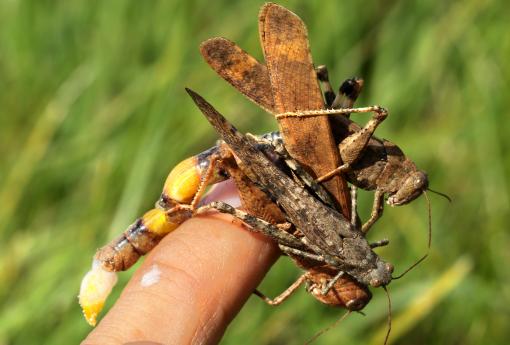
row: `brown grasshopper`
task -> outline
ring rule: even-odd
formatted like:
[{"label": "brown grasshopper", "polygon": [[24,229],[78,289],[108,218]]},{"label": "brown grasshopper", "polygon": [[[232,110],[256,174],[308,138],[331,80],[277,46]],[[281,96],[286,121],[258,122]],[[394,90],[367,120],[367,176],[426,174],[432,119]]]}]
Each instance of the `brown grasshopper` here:
[{"label": "brown grasshopper", "polygon": [[[196,156],[179,164],[171,173],[167,181],[160,205],[168,205],[170,201],[175,202],[174,207],[163,210],[155,209],[148,212],[128,229],[119,239],[112,241],[110,245],[103,247],[96,256],[98,270],[90,272],[100,276],[94,283],[94,278],[84,280],[85,292],[88,285],[93,288],[107,286],[103,292],[97,305],[83,304],[84,310],[88,309],[93,317],[88,318],[91,323],[95,322],[95,317],[111,287],[114,278],[104,270],[115,271],[127,269],[142,255],[154,247],[159,241],[164,236],[185,220],[193,215],[192,211],[197,205],[205,184],[201,180],[211,183],[223,179],[227,176],[222,169],[228,170],[228,176],[235,178],[236,173],[241,176],[235,181],[239,189],[241,185],[238,180],[247,177],[235,167],[228,169],[226,163],[221,170],[215,168],[212,160],[207,159],[208,155],[215,156],[220,147]],[[323,303],[338,306],[344,306],[350,310],[360,310],[370,299],[370,294],[365,285],[355,281],[349,276],[339,272],[339,268],[332,265],[336,258],[330,258],[330,265],[324,263],[326,259],[316,257],[311,254],[306,258],[290,253],[300,266],[309,270],[285,292],[274,300],[265,299],[272,304],[278,304],[304,282],[311,283],[308,290]],[[256,212],[250,211],[263,217],[274,211],[275,207],[271,206],[269,201],[260,203],[261,198],[255,203],[260,209]],[[251,188],[253,195],[259,190],[248,183],[246,188]],[[223,163],[229,162],[228,156],[220,156]],[[168,194],[168,189],[176,185],[180,187]],[[288,251],[299,251],[299,247],[290,246]],[[294,237],[300,238],[304,235],[297,233]],[[82,303],[82,296],[88,297],[86,293],[79,296]],[[281,245],[286,246],[284,240],[280,239]],[[295,239],[288,243],[297,245]],[[188,204],[192,207],[178,207]],[[346,206],[345,202],[340,202],[341,206]],[[279,236],[285,238],[281,230]],[[241,192],[241,196],[250,194]],[[108,284],[101,284],[108,279]],[[323,197],[325,204],[329,202]],[[188,179],[182,185],[183,179]],[[377,280],[372,281],[376,286]],[[87,281],[93,284],[86,285]],[[260,65],[264,70],[266,66]],[[192,171],[196,173],[186,174]]]},{"label": "brown grasshopper", "polygon": [[[105,300],[116,282],[115,272],[128,269],[142,256],[154,248],[161,239],[183,222],[193,216],[206,186],[233,177],[240,194],[243,206],[251,215],[264,218],[275,224],[286,222],[286,216],[273,201],[256,186],[239,167],[234,155],[226,145],[221,144],[179,163],[170,173],[165,184],[162,195],[155,208],[147,212],[130,226],[122,235],[96,252],[93,269],[84,277],[80,294],[80,302],[87,320],[93,326]],[[278,240],[287,250],[299,266],[307,271],[295,283],[279,296],[273,300],[263,297],[266,302],[272,305],[278,305],[303,283],[308,283],[308,291],[321,302],[333,306],[344,307],[351,311],[361,309],[370,301],[371,295],[365,284],[358,282],[348,275],[338,276],[338,268],[324,263],[325,259],[321,259],[314,254],[305,257],[294,254],[299,248],[307,248],[296,239],[303,236],[291,231],[291,227],[265,233]],[[333,204],[330,196],[294,161],[280,147],[274,148],[266,144],[265,139],[257,143],[256,149],[271,158],[273,163],[285,170],[287,165],[293,168],[292,172],[287,169],[287,173],[299,176],[321,200],[328,205]]]},{"label": "brown grasshopper", "polygon": [[[233,178],[240,192],[242,203],[250,214],[236,210],[224,204],[212,204],[224,206],[220,210],[233,212],[251,225],[255,222],[264,225],[260,231],[278,241],[284,251],[292,257],[302,269],[308,270],[296,282],[277,298],[271,300],[257,292],[269,304],[276,305],[282,302],[303,283],[308,283],[308,291],[321,302],[333,306],[344,307],[351,311],[361,309],[369,302],[371,295],[365,284],[357,281],[347,274],[340,276],[338,269],[338,258],[323,257],[312,250],[307,249],[313,245],[306,245],[302,233],[286,225],[281,230],[276,224],[286,222],[286,216],[269,196],[278,197],[274,194],[266,195],[261,189],[269,189],[256,184],[250,180],[242,168],[247,165],[237,159],[226,145],[221,143],[211,149],[183,161],[172,170],[165,184],[163,195],[157,203],[158,208],[148,211],[125,231],[121,236],[96,252],[94,268],[84,278],[80,295],[80,302],[89,323],[94,324],[106,298],[116,281],[115,272],[128,269],[143,255],[155,247],[160,240],[180,224],[198,212],[203,212],[206,208],[196,210],[205,186],[224,180],[228,177]],[[286,172],[300,177],[330,210],[331,197],[318,185],[314,185],[313,179],[285,152],[278,152],[263,142],[251,147],[263,157],[269,156],[272,160],[265,159],[269,165],[275,164],[275,172],[284,173],[277,169],[277,164],[283,171],[288,164],[294,170]],[[342,227],[350,227],[349,223],[339,214],[335,214],[342,222]],[[265,223],[257,217],[263,217],[272,223]],[[371,280],[374,286],[378,284],[377,277]],[[358,236],[361,243],[365,244],[365,238]],[[307,198],[313,201],[315,197],[310,194]],[[304,189],[296,184],[305,193]]]},{"label": "brown grasshopper", "polygon": [[[351,108],[362,87],[362,81],[358,79],[349,79],[341,85],[338,97],[331,97],[333,92],[327,77],[327,70],[323,68],[319,70],[318,76],[324,83],[329,102],[325,106],[337,106],[341,109],[309,111],[311,110],[295,111],[282,114],[275,110],[274,102],[266,95],[270,94],[270,81],[266,67],[258,62],[234,43],[224,38],[212,38],[202,43],[201,52],[208,64],[223,78],[249,99],[267,111],[279,117],[304,116],[317,116],[333,114],[340,114],[345,116],[336,116],[331,118],[334,137],[339,149],[343,164],[330,172],[320,177],[317,181],[324,181],[341,172],[351,184],[367,190],[376,190],[370,220],[364,225],[363,232],[367,232],[382,214],[384,195],[389,194],[387,203],[392,206],[402,205],[413,201],[428,188],[428,179],[426,173],[418,169],[399,147],[387,140],[376,138],[373,134],[376,128],[387,116],[386,110],[377,106],[361,108]],[[375,111],[373,118],[363,127],[349,119],[348,114]],[[280,139],[279,134],[273,134],[271,138]]]},{"label": "brown grasshopper", "polygon": [[187,88],[188,92],[202,112],[234,153],[242,170],[255,184],[275,201],[284,211],[287,218],[304,236],[301,241],[285,232],[279,231],[277,227],[265,221],[238,210],[222,202],[215,202],[197,209],[199,213],[212,208],[222,212],[233,214],[252,227],[276,239],[280,248],[284,253],[298,256],[334,267],[338,277],[348,274],[363,284],[377,287],[389,284],[394,267],[380,259],[372,250],[362,232],[357,229],[338,212],[313,196],[303,187],[284,174],[259,150],[255,147],[256,142],[253,138],[243,135],[227,122],[225,118],[200,96]]},{"label": "brown grasshopper", "polygon": [[[354,229],[353,238],[344,238],[345,242],[361,243],[354,247],[348,244],[343,254],[349,261],[332,254],[339,249],[338,245],[330,247],[330,253],[324,253],[314,244],[308,244],[301,231],[289,232],[290,227],[280,228],[274,224],[286,222],[287,214],[282,212],[270,197],[278,199],[278,194],[269,193],[269,197],[260,190],[271,190],[273,186],[255,185],[245,173],[250,171],[251,159],[247,165],[236,158],[225,144],[221,144],[182,162],[174,168],[167,179],[162,196],[157,204],[158,208],[149,211],[129,227],[121,236],[99,250],[96,255],[94,267],[83,280],[80,296],[80,302],[89,323],[94,324],[106,298],[116,281],[115,272],[128,269],[143,255],[149,251],[167,234],[195,214],[215,206],[221,211],[234,213],[246,222],[277,241],[283,251],[293,257],[299,266],[308,271],[276,299],[271,300],[255,292],[271,305],[278,305],[303,283],[309,283],[308,291],[320,301],[329,305],[344,307],[350,310],[360,310],[370,301],[371,295],[366,285],[376,286],[387,283],[393,267],[379,260],[356,229],[331,207],[332,201],[330,197],[294,160],[280,146],[275,149],[257,141],[253,136],[255,145],[248,148],[259,153],[257,157],[265,160],[264,165],[273,166],[272,172],[280,175],[269,177],[269,181],[279,181],[283,179],[286,183],[280,186],[280,195],[286,187],[299,192],[317,207],[322,206],[319,213],[313,213],[314,219],[330,212],[334,214],[333,220],[339,221],[344,233],[350,233]],[[227,205],[218,203],[196,210],[205,186],[224,180],[228,177],[233,178],[240,192],[243,203],[250,214],[236,210]],[[299,176],[302,180],[321,201],[294,182],[276,167],[292,166],[293,171],[287,173]],[[329,230],[330,238],[325,241],[319,233],[314,240],[323,243],[338,242],[340,234]],[[290,203],[289,209],[297,210],[293,217],[305,217],[308,207],[300,209]],[[361,256],[370,258],[366,263],[360,258],[351,257],[360,245],[364,251]],[[257,217],[269,219],[273,224],[265,222]],[[299,226],[304,226],[309,220],[304,219]],[[349,275],[363,279],[360,283]],[[342,266],[347,274],[338,270]],[[388,275],[380,274],[381,269]],[[332,224],[324,224],[324,229]],[[358,267],[360,261],[363,265]]]}]

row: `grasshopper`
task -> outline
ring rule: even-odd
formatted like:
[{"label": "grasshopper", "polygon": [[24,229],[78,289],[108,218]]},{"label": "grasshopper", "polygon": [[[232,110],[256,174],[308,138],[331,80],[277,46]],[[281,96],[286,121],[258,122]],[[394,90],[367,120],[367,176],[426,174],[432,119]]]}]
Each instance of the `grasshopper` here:
[{"label": "grasshopper", "polygon": [[[154,248],[164,236],[176,229],[180,224],[194,215],[206,186],[232,178],[240,192],[243,207],[251,214],[269,220],[272,224],[286,223],[286,216],[272,200],[253,183],[239,167],[234,155],[225,143],[221,142],[212,148],[182,161],[170,173],[166,179],[162,193],[154,208],[135,221],[124,233],[96,252],[92,269],[83,279],[79,299],[86,319],[91,325],[95,325],[97,316],[101,310],[107,297],[117,280],[115,272],[127,270],[142,256]],[[265,233],[291,249],[286,250],[299,266],[307,271],[290,287],[273,301],[258,292],[254,292],[270,305],[278,305],[301,285],[306,282],[310,293],[323,303],[333,306],[343,307],[349,310],[360,310],[370,301],[371,295],[366,286],[347,275],[332,280],[338,272],[336,268],[317,261],[317,256],[303,257],[292,254],[299,248],[306,248],[294,236],[285,232],[292,229],[283,227],[285,231],[278,229]],[[296,162],[290,161],[296,175],[300,176],[311,185],[312,191],[321,197],[328,204],[332,203],[329,195],[319,186],[314,184],[312,178],[304,172]],[[282,156],[265,143],[265,139],[261,139],[256,148],[273,158],[271,162],[279,166],[282,170],[286,170],[286,163]]]},{"label": "grasshopper", "polygon": [[219,113],[199,95],[188,89],[186,89],[202,112],[227,144],[239,160],[241,168],[246,175],[274,200],[284,211],[288,220],[304,234],[303,241],[291,240],[288,234],[282,235],[278,228],[263,220],[249,215],[220,202],[214,202],[209,205],[198,208],[199,212],[213,208],[226,213],[231,213],[249,225],[266,233],[270,231],[276,235],[280,248],[284,253],[295,255],[333,266],[338,272],[338,277],[346,273],[363,284],[375,287],[386,285],[391,281],[392,265],[385,262],[376,255],[362,233],[357,229],[337,211],[311,195],[308,191],[279,170],[261,151],[256,149],[256,141],[250,137],[240,133]]},{"label": "grasshopper", "polygon": [[[331,206],[332,202],[328,194],[287,155],[280,146],[264,145],[267,135],[261,139],[251,136],[244,136],[233,127],[201,97],[189,90],[196,103],[221,134],[227,145],[220,144],[177,165],[169,175],[156,208],[147,212],[124,232],[121,236],[99,250],[96,255],[93,269],[84,277],[80,294],[80,300],[87,322],[94,324],[106,298],[116,282],[115,272],[128,269],[143,255],[152,249],[163,237],[192,216],[212,208],[234,215],[255,229],[276,240],[281,250],[293,258],[299,266],[307,270],[295,283],[273,301],[256,291],[270,305],[280,304],[304,282],[309,283],[308,291],[316,298],[325,304],[344,307],[350,310],[361,310],[372,297],[366,286],[385,286],[391,281],[392,265],[381,260],[371,249],[377,245],[369,245],[361,231],[354,226],[354,218],[349,222]],[[206,185],[222,181],[228,177],[234,178],[242,196],[250,195],[257,200],[257,207],[249,209],[251,213],[278,223],[288,221],[298,229],[298,234],[289,233],[278,226],[219,202],[197,207]],[[295,174],[300,176],[318,198],[287,176],[277,165],[284,169],[283,161],[294,168]],[[232,138],[240,140],[236,145]]]},{"label": "grasshopper", "polygon": [[[389,195],[387,203],[392,206],[404,205],[419,197],[428,187],[428,179],[426,173],[420,170],[416,166],[403,152],[398,146],[387,140],[377,138],[373,134],[378,125],[387,117],[387,111],[380,107],[351,108],[361,90],[363,81],[359,79],[349,79],[344,82],[335,97],[328,79],[327,68],[321,67],[318,71],[319,80],[323,82],[327,100],[326,107],[336,107],[340,109],[295,111],[281,114],[276,110],[274,102],[269,96],[271,83],[267,68],[234,43],[224,38],[212,38],[202,43],[201,52],[208,64],[224,79],[249,99],[265,110],[280,118],[295,116],[318,116],[338,114],[343,115],[331,118],[334,136],[343,164],[330,172],[319,177],[317,181],[325,181],[341,172],[349,182],[362,189],[376,190],[370,219],[366,222],[362,231],[366,233],[382,214],[385,194]],[[376,113],[365,126],[361,127],[346,115],[352,113],[371,112]],[[280,134],[276,133],[269,137],[280,139]]]},{"label": "grasshopper", "polygon": [[[299,230],[287,233],[288,229],[264,223],[258,219],[222,204],[215,204],[197,209],[198,203],[206,185],[231,177],[236,180],[236,186],[250,190],[249,194],[241,192],[241,197],[252,194],[256,195],[261,193],[240,167],[244,164],[236,159],[224,145],[220,145],[182,162],[172,170],[165,184],[161,199],[157,202],[157,208],[149,211],[132,225],[123,235],[98,251],[93,269],[84,279],[79,299],[87,319],[92,325],[116,279],[114,272],[127,269],[141,256],[153,248],[163,236],[172,231],[185,220],[197,213],[204,212],[211,208],[218,208],[221,212],[233,213],[248,222],[252,220],[254,227],[277,240],[281,249],[295,260],[299,266],[307,270],[295,283],[273,301],[257,292],[268,303],[274,305],[279,304],[304,282],[309,283],[308,291],[321,302],[331,305],[345,307],[350,310],[361,310],[371,298],[367,285],[378,286],[385,286],[391,279],[392,266],[379,259],[372,250],[355,224],[353,216],[350,223],[331,207],[331,201],[312,184],[308,184],[314,193],[321,198],[322,206],[318,209],[336,214],[323,224],[319,231],[338,221],[343,230],[354,237],[343,237],[330,231],[326,232],[333,245],[329,253],[323,249],[324,243],[314,244]],[[282,153],[277,150],[282,140],[279,134],[264,135],[257,144],[267,156],[276,157]],[[263,202],[264,196],[257,195],[259,209],[249,211],[264,218],[277,214],[279,218],[285,220],[285,216],[269,199]],[[266,67],[257,63],[253,68],[260,68],[263,75]],[[362,249],[357,251],[349,243],[358,244],[358,240]],[[341,242],[342,253],[337,252]],[[363,255],[368,256],[370,260],[362,259]],[[295,112],[291,115],[307,115]],[[268,89],[260,88],[269,95]],[[350,251],[361,256],[356,258]],[[252,91],[258,89],[251,84]],[[308,199],[315,198],[308,193]],[[286,176],[280,171],[278,176]],[[356,281],[349,274],[360,280]],[[354,206],[352,214],[356,215]],[[91,294],[91,290],[99,293]]]}]

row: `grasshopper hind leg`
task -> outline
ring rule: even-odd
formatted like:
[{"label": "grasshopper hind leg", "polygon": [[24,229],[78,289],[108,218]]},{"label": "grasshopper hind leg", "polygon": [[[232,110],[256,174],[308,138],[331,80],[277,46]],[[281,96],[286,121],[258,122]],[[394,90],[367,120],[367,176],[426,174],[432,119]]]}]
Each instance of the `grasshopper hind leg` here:
[{"label": "grasshopper hind leg", "polygon": [[214,210],[231,215],[249,225],[253,231],[259,232],[271,238],[277,242],[280,249],[283,253],[291,256],[295,256],[314,261],[318,263],[327,263],[333,265],[338,265],[338,260],[331,256],[321,251],[321,249],[314,245],[303,241],[281,229],[281,226],[272,224],[233,207],[223,202],[215,201],[207,205],[201,207],[196,210],[196,214],[200,214],[210,210]]},{"label": "grasshopper hind leg", "polygon": [[214,210],[234,216],[236,218],[241,220],[250,226],[255,231],[262,233],[280,243],[295,248],[303,249],[307,246],[298,239],[292,235],[282,230],[277,226],[249,214],[248,213],[235,208],[228,204],[220,201],[214,201],[197,209],[195,213],[200,214],[210,210]]}]

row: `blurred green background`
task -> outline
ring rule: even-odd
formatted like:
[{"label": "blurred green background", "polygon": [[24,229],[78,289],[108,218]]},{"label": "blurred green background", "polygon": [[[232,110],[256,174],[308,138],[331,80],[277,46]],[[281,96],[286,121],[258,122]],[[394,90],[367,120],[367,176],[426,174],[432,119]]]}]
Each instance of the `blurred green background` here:
[{"label": "blurred green background", "polygon": [[[275,121],[216,76],[203,61],[197,49],[200,42],[212,36],[226,36],[261,60],[257,29],[257,14],[262,2],[202,1],[33,1],[0,0],[0,344],[76,344],[91,330],[82,318],[76,297],[82,275],[88,270],[93,252],[154,204],[167,173],[179,161],[212,145],[216,135],[182,89],[187,86],[199,91],[242,130],[258,133],[275,128]],[[391,138],[430,175],[431,187],[453,196],[452,204],[432,194],[434,242],[429,260],[389,287],[393,300],[393,344],[506,344],[510,338],[509,201],[507,174],[510,167],[508,153],[510,74],[510,38],[507,17],[510,2],[501,1],[306,1],[281,2],[307,22],[315,62],[328,64],[334,85],[353,75],[365,78],[365,89],[358,105],[380,104],[390,109],[390,116],[378,130],[378,136]],[[340,317],[341,311],[323,306],[302,291],[280,307],[272,309],[252,297],[224,336],[223,344],[299,344]],[[425,199],[421,198],[411,205],[387,210],[371,234],[371,239],[391,238],[391,245],[378,251],[401,271],[426,251],[427,219]],[[379,288],[363,316],[355,314],[317,340],[321,344],[381,344],[386,329],[387,301]],[[270,296],[280,293],[299,274],[292,264],[282,258],[260,288]],[[123,273],[109,305],[113,302],[132,272]],[[370,194],[363,194],[363,217],[368,215]]]}]

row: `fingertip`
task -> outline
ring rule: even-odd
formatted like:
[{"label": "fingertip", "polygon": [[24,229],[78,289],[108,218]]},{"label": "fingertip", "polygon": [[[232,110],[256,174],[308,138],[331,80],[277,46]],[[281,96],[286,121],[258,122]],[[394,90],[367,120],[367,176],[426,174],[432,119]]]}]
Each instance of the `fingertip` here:
[{"label": "fingertip", "polygon": [[[219,341],[227,325],[259,283],[278,255],[277,247],[273,242],[265,237],[248,230],[233,221],[229,215],[210,214],[192,218],[162,240],[148,256],[127,285],[118,301],[87,339],[85,344],[102,343],[105,337],[119,339],[124,342],[133,341],[149,341],[165,343],[201,343],[215,339]],[[213,200],[225,200],[225,196],[232,195],[227,184],[223,189],[217,190]]]}]

